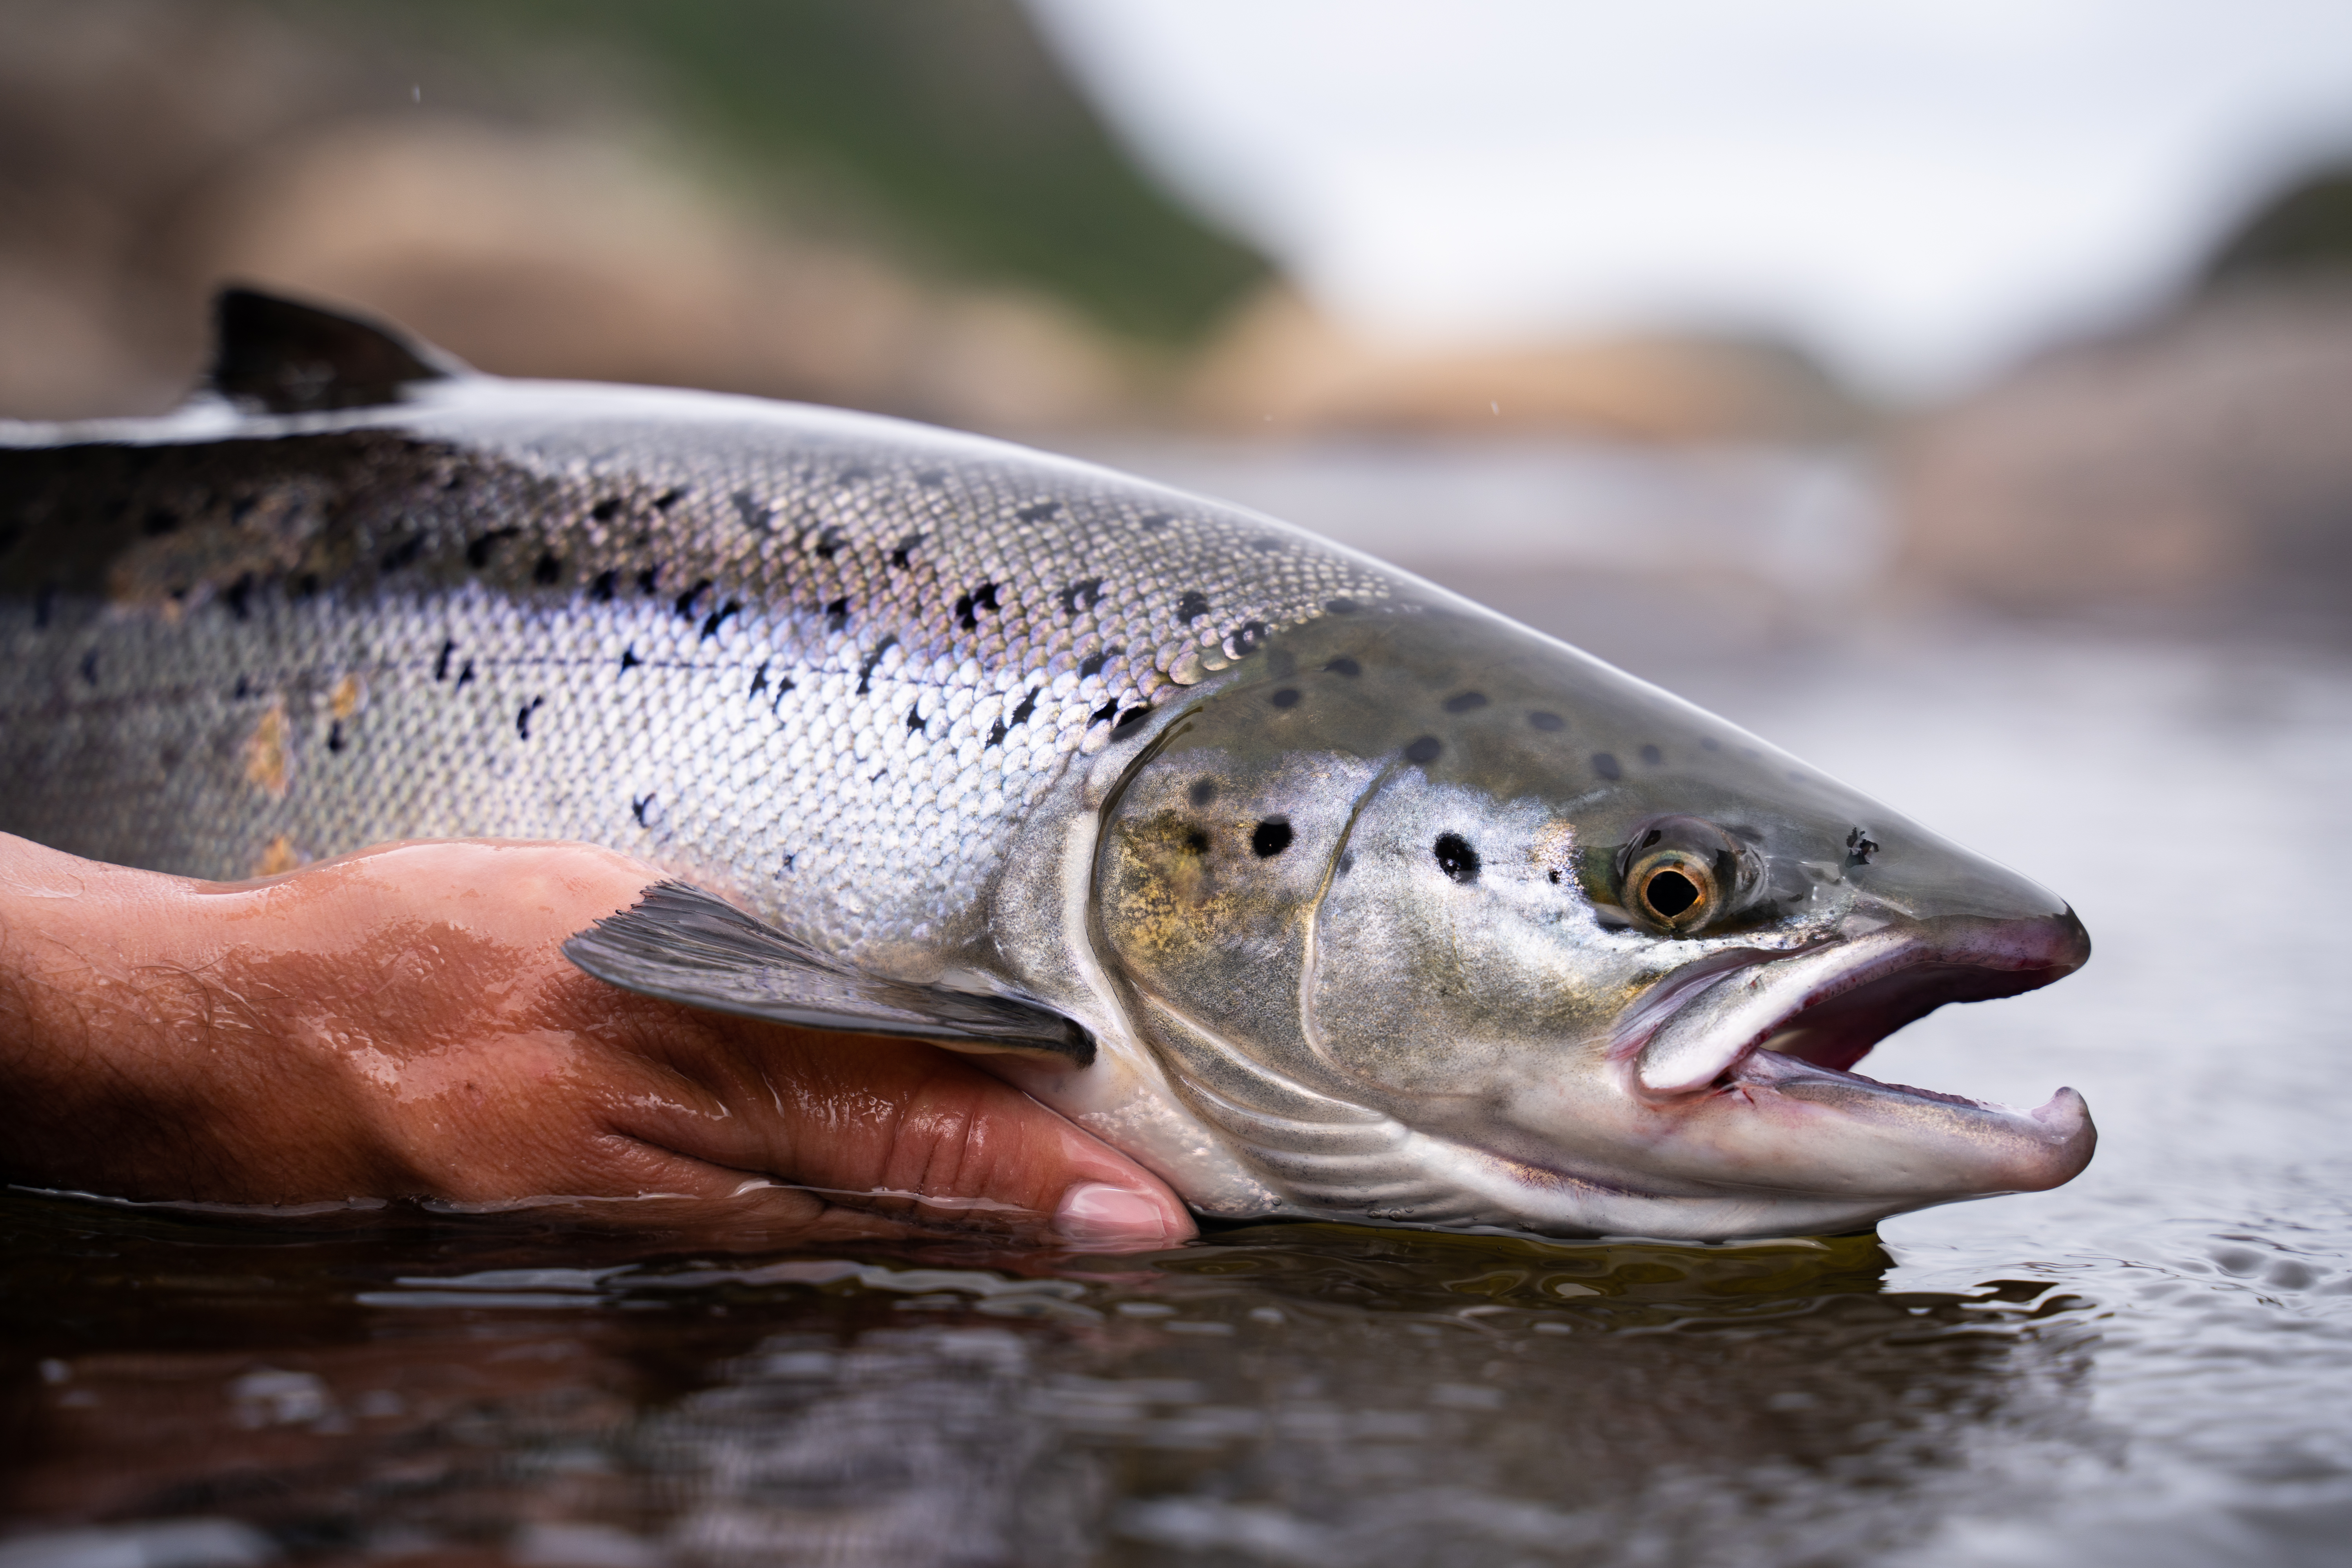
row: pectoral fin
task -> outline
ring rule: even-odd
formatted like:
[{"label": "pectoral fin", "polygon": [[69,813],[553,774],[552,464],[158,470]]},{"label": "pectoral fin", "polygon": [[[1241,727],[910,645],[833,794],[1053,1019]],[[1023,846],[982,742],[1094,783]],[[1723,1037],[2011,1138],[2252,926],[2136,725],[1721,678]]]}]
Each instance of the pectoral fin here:
[{"label": "pectoral fin", "polygon": [[807,1027],[927,1039],[953,1049],[978,1052],[1022,1051],[1052,1055],[1085,1067],[1094,1059],[1095,1042],[1076,1022],[1032,1004],[866,975],[683,882],[663,882],[647,889],[638,903],[566,940],[563,953],[586,973],[625,989],[690,1005]]}]

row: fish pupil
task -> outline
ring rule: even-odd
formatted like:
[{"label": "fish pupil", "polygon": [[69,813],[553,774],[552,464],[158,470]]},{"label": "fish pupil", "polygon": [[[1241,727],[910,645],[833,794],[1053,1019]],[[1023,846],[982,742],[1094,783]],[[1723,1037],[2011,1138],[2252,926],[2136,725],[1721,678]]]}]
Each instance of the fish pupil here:
[{"label": "fish pupil", "polygon": [[1649,879],[1643,889],[1645,899],[1655,911],[1669,919],[1679,916],[1699,901],[1700,892],[1696,886],[1680,872],[1669,869],[1660,871]]},{"label": "fish pupil", "polygon": [[1286,820],[1271,819],[1258,824],[1252,837],[1252,848],[1257,857],[1264,858],[1278,855],[1289,847],[1294,837],[1293,829]]},{"label": "fish pupil", "polygon": [[1441,836],[1435,842],[1433,852],[1442,871],[1451,879],[1458,884],[1467,885],[1477,880],[1482,863],[1475,850],[1459,835],[1449,833]]}]

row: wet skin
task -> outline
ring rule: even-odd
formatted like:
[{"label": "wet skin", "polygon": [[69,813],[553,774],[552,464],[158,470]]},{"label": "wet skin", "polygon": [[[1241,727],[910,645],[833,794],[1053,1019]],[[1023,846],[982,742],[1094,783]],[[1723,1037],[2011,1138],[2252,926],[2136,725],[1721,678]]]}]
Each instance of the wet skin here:
[{"label": "wet skin", "polygon": [[15,1110],[0,1127],[0,1179],[138,1199],[273,1205],[404,1196],[490,1206],[567,1197],[611,1223],[723,1225],[769,1242],[891,1234],[940,1224],[1052,1235],[1088,1246],[1154,1245],[1194,1233],[1181,1203],[1139,1166],[999,1079],[931,1046],[826,1034],[698,1011],[622,992],[586,976],[560,955],[562,938],[631,903],[657,873],[623,856],[586,845],[438,842],[376,848],[252,884],[214,884],[100,864],[0,835],[0,1095]]}]

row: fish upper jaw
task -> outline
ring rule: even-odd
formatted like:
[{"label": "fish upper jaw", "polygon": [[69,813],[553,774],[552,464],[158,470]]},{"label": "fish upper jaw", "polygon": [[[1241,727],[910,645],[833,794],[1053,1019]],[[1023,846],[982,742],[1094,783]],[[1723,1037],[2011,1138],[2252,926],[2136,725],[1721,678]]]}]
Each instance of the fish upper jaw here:
[{"label": "fish upper jaw", "polygon": [[1855,931],[1860,921],[1847,921],[1849,934],[1785,954],[1748,950],[1719,956],[1698,984],[1683,983],[1661,1007],[1644,1008],[1612,1053],[1627,1065],[1630,1091],[1646,1101],[1669,1100],[1713,1087],[1759,1050],[1773,1051],[1835,1069],[1848,1069],[1885,1037],[1944,1003],[2008,996],[2048,984],[2078,968],[2090,949],[2079,921],[2069,911],[2036,920],[1953,919]]}]

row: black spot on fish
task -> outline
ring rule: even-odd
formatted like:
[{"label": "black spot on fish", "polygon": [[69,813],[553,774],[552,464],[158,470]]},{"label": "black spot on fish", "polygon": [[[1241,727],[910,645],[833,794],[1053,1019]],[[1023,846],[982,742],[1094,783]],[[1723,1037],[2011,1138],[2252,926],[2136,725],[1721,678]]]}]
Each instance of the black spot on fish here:
[{"label": "black spot on fish", "polygon": [[794,868],[796,855],[793,853],[786,853],[782,858],[780,873],[792,871]]},{"label": "black spot on fish", "polygon": [[878,769],[875,774],[869,776],[869,784],[877,783],[887,773],[887,764],[884,768]]},{"label": "black spot on fish", "polygon": [[460,690],[475,679],[475,663],[469,657],[464,663],[452,689]]},{"label": "black spot on fish", "polygon": [[545,552],[534,566],[533,578],[539,585],[552,585],[559,580],[562,570],[562,561],[551,552]]},{"label": "black spot on fish", "polygon": [[1592,769],[1598,776],[1607,781],[1616,781],[1622,776],[1622,767],[1617,758],[1610,752],[1599,752],[1593,754],[1591,759]]},{"label": "black spot on fish", "polygon": [[1100,601],[1103,578],[1092,577],[1075,582],[1066,586],[1058,596],[1065,613],[1074,616],[1081,612],[1089,610]]},{"label": "black spot on fish", "polygon": [[1433,854],[1442,871],[1452,880],[1460,885],[1467,885],[1477,881],[1481,868],[1481,861],[1475,848],[1458,834],[1448,833],[1439,836],[1433,847]]},{"label": "black spot on fish", "polygon": [[178,514],[168,508],[159,506],[149,509],[142,521],[142,530],[147,537],[158,537],[171,534],[178,530],[182,521]]},{"label": "black spot on fish", "polygon": [[889,649],[897,646],[898,641],[894,635],[886,635],[875,646],[861,667],[856,694],[865,695],[870,691],[870,679]]},{"label": "black spot on fish", "polygon": [[652,504],[656,510],[667,512],[688,493],[684,489],[673,488],[656,498]]},{"label": "black spot on fish", "polygon": [[1282,688],[1273,692],[1268,700],[1272,705],[1279,709],[1287,709],[1297,705],[1301,700],[1301,693],[1297,688]]},{"label": "black spot on fish", "polygon": [[1546,710],[1531,710],[1528,716],[1528,721],[1532,727],[1541,731],[1555,732],[1565,728],[1565,720],[1559,714]]},{"label": "black spot on fish", "polygon": [[712,579],[703,578],[696,581],[693,585],[676,598],[674,607],[677,616],[684,619],[692,619],[695,614],[695,605],[699,597],[713,586]]},{"label": "black spot on fish", "polygon": [[747,698],[755,697],[767,689],[769,684],[768,674],[771,661],[763,661],[756,672],[754,679],[747,694]]},{"label": "black spot on fish", "polygon": [[250,694],[250,686],[247,677],[240,675],[237,679],[233,693],[233,700],[241,700],[247,699]]},{"label": "black spot on fish", "polygon": [[1180,599],[1176,610],[1178,619],[1188,625],[1207,615],[1210,609],[1210,602],[1204,594],[1197,590],[1186,592]]},{"label": "black spot on fish", "polygon": [[781,678],[776,684],[775,690],[776,694],[771,705],[772,714],[777,710],[784,696],[796,689],[796,683],[789,677]]},{"label": "black spot on fish", "polygon": [[1087,725],[1089,728],[1114,719],[1118,711],[1118,701],[1114,698],[1090,715]]},{"label": "black spot on fish", "polygon": [[730,599],[718,610],[712,613],[704,622],[698,640],[707,641],[716,637],[725,622],[739,614],[741,608],[740,601]]},{"label": "black spot on fish", "polygon": [[618,516],[623,509],[624,502],[616,498],[606,498],[596,501],[591,509],[590,514],[593,520],[599,522],[609,522]]},{"label": "black spot on fish", "polygon": [[829,524],[822,529],[813,548],[814,553],[822,559],[830,561],[836,555],[845,539],[844,530],[838,525]]},{"label": "black spot on fish", "polygon": [[1239,627],[1225,639],[1225,647],[1230,653],[1238,658],[1250,656],[1262,645],[1268,630],[1264,622],[1252,620]]},{"label": "black spot on fish", "polygon": [[1337,865],[1336,873],[1339,876],[1346,876],[1351,872],[1355,862],[1355,858],[1351,850],[1342,854]]},{"label": "black spot on fish", "polygon": [[1214,779],[1203,778],[1196,781],[1189,789],[1188,797],[1194,807],[1204,808],[1213,803],[1218,792],[1218,784]]},{"label": "black spot on fish", "polygon": [[1857,826],[1851,830],[1845,841],[1850,864],[1860,866],[1868,865],[1882,847],[1870,835],[1870,829]]},{"label": "black spot on fish", "polygon": [[445,639],[434,667],[434,678],[436,682],[446,679],[451,658],[457,647],[453,639]]},{"label": "black spot on fish", "polygon": [[910,552],[922,543],[927,535],[919,531],[906,535],[894,546],[889,558],[892,565],[899,569],[910,569]]},{"label": "black spot on fish", "polygon": [[1279,855],[1291,845],[1294,837],[1293,829],[1286,819],[1271,818],[1258,824],[1253,833],[1251,842],[1253,851],[1259,858],[1267,858]]},{"label": "black spot on fish", "polygon": [[1015,513],[1020,521],[1034,524],[1051,519],[1063,510],[1063,503],[1056,500],[1046,500],[1021,509]]},{"label": "black spot on fish", "polygon": [[1344,678],[1354,679],[1361,674],[1361,665],[1354,658],[1342,656],[1330,660],[1323,668],[1324,671],[1339,675]]},{"label": "black spot on fish", "polygon": [[1118,717],[1112,728],[1112,738],[1117,739],[1130,731],[1145,719],[1149,717],[1151,710],[1148,704],[1129,709]]},{"label": "black spot on fish", "polygon": [[1249,542],[1249,547],[1258,552],[1268,553],[1276,552],[1285,548],[1284,542],[1277,539],[1265,536],[1253,538]]},{"label": "black spot on fish", "polygon": [[404,569],[415,563],[423,550],[425,541],[423,533],[412,534],[385,552],[381,560],[381,569],[387,573]]},{"label": "black spot on fish", "polygon": [[746,527],[755,531],[771,532],[776,513],[774,509],[746,491],[737,491],[730,499],[740,521]]},{"label": "black spot on fish", "polygon": [[1418,763],[1426,763],[1433,761],[1442,753],[1443,744],[1437,737],[1425,735],[1410,742],[1404,749],[1404,755],[1409,761]]},{"label": "black spot on fish", "polygon": [[911,732],[916,731],[927,732],[927,722],[919,713],[919,698],[910,706],[906,721],[908,730]]},{"label": "black spot on fish", "polygon": [[521,531],[518,528],[509,527],[489,531],[477,537],[467,546],[466,558],[469,567],[478,571],[486,568],[498,544],[506,540],[519,536]]},{"label": "black spot on fish", "polygon": [[1083,659],[1077,672],[1083,679],[1099,673],[1108,660],[1125,652],[1122,646],[1113,645],[1105,647]]},{"label": "black spot on fish", "polygon": [[296,578],[295,587],[297,597],[307,598],[317,596],[321,588],[321,580],[317,573],[306,573]]},{"label": "black spot on fish", "polygon": [[643,797],[632,797],[631,804],[634,817],[640,826],[649,826],[647,822],[647,813],[656,798],[650,794]]},{"label": "black spot on fish", "polygon": [[618,572],[609,569],[598,574],[593,581],[590,589],[590,597],[593,602],[609,603],[615,597]]},{"label": "black spot on fish", "polygon": [[1548,873],[1549,881],[1554,885],[1558,885],[1561,879],[1561,873],[1559,868],[1553,868]]},{"label": "black spot on fish", "polygon": [[95,686],[98,682],[98,652],[94,648],[85,653],[79,664],[79,673],[86,683]]},{"label": "black spot on fish", "polygon": [[633,644],[625,647],[620,662],[620,668],[624,674],[646,662],[635,656]]},{"label": "black spot on fish", "polygon": [[1016,725],[1026,723],[1034,712],[1037,698],[1043,688],[1030,689],[1023,700],[1015,709],[1010,718],[1010,724]]},{"label": "black spot on fish", "polygon": [[1643,764],[1654,766],[1663,763],[1663,751],[1655,744],[1645,744],[1640,750],[1639,754]]},{"label": "black spot on fish", "polygon": [[983,609],[996,613],[1000,608],[997,598],[998,584],[987,581],[957,599],[954,608],[960,625],[966,630],[977,630],[977,613]]},{"label": "black spot on fish", "polygon": [[1331,614],[1344,616],[1356,613],[1360,607],[1358,602],[1351,598],[1342,596],[1329,599],[1325,602],[1325,609]]},{"label": "black spot on fish", "polygon": [[1007,732],[1006,726],[1003,721],[1000,719],[993,723],[984,744],[985,748],[1000,745]]},{"label": "black spot on fish", "polygon": [[850,600],[845,595],[824,605],[829,631],[837,632],[843,629],[850,614]]},{"label": "black spot on fish", "polygon": [[648,566],[638,573],[635,581],[639,592],[651,596],[656,591],[661,565],[656,563]]},{"label": "black spot on fish", "polygon": [[1483,692],[1471,690],[1459,693],[1446,700],[1443,704],[1444,710],[1450,714],[1459,714],[1477,710],[1487,706],[1490,700]]},{"label": "black spot on fish", "polygon": [[236,620],[243,622],[250,618],[250,597],[255,586],[254,574],[247,573],[239,576],[222,595],[223,601]]},{"label": "black spot on fish", "polygon": [[1156,533],[1164,530],[1175,521],[1171,515],[1160,512],[1146,513],[1138,519],[1138,524],[1144,531]]},{"label": "black spot on fish", "polygon": [[519,711],[517,722],[519,739],[529,740],[530,733],[530,722],[532,715],[544,702],[544,697],[534,697],[530,702],[522,706]]},{"label": "black spot on fish", "polygon": [[1204,830],[1196,826],[1189,829],[1184,837],[1184,847],[1193,854],[1206,854],[1211,847],[1210,837]]},{"label": "black spot on fish", "polygon": [[341,721],[334,721],[331,725],[330,732],[326,742],[329,752],[339,754],[347,748]]}]

